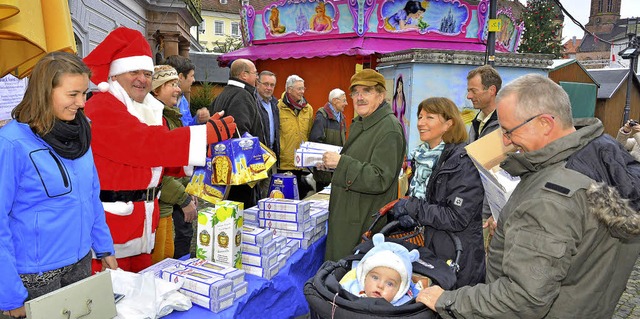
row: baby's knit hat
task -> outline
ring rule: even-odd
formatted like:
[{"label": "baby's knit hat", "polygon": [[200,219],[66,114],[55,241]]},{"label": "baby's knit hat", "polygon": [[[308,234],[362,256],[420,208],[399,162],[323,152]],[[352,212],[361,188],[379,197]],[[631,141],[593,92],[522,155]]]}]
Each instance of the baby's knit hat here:
[{"label": "baby's knit hat", "polygon": [[402,281],[398,291],[391,302],[392,303],[398,300],[407,293],[410,287],[410,283],[412,272],[412,262],[419,260],[419,252],[414,249],[410,252],[403,246],[396,243],[384,241],[384,235],[378,233],[373,236],[374,247],[369,250],[358,264],[356,270],[356,277],[361,287],[364,287],[364,281],[369,271],[376,267],[387,267],[396,270],[400,275]]}]

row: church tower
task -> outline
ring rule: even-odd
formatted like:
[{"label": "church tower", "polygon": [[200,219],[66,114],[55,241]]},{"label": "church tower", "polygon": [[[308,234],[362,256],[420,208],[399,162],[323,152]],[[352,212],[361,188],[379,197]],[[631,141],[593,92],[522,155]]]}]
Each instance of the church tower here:
[{"label": "church tower", "polygon": [[614,25],[619,18],[620,20],[621,0],[591,0],[591,7],[589,21],[585,26],[587,30],[595,34],[604,33],[610,33],[612,30]]}]

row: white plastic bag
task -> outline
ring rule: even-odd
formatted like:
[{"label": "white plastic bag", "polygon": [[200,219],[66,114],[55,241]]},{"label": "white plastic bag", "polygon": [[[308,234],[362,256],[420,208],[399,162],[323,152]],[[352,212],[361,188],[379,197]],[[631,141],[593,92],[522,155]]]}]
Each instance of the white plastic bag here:
[{"label": "white plastic bag", "polygon": [[117,314],[116,318],[123,319],[134,319],[157,318],[164,316],[170,313],[174,310],[185,311],[191,308],[192,304],[189,298],[179,292],[180,285],[173,283],[154,277],[152,272],[140,274],[124,271],[119,269],[114,271],[110,269],[114,293],[124,294],[126,296],[116,304]]}]

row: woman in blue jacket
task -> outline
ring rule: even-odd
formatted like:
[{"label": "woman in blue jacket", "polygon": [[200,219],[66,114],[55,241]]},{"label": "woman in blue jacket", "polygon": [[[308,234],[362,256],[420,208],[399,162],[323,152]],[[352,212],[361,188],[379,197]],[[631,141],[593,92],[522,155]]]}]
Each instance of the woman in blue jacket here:
[{"label": "woman in blue jacket", "polygon": [[60,52],[55,52],[46,55],[35,65],[24,98],[12,112],[13,120],[0,129],[0,228],[0,277],[2,281],[0,292],[0,308],[6,316],[25,317],[24,302],[83,279],[91,275],[91,249],[102,260],[103,268],[117,269],[112,240],[106,221],[103,208],[99,198],[100,190],[98,177],[90,146],[91,135],[89,123],[83,112],[89,82],[90,70],[77,55]]},{"label": "woman in blue jacket", "polygon": [[452,100],[441,97],[434,97],[422,101],[418,108],[418,129],[422,143],[410,153],[409,157],[412,161],[413,175],[410,184],[409,193],[410,197],[402,199],[394,206],[391,212],[403,227],[410,228],[414,219],[424,226],[425,246],[429,247],[441,260],[453,259],[455,255],[454,245],[447,232],[455,234],[461,240],[463,251],[459,262],[460,269],[457,275],[456,287],[483,283],[485,278],[485,256],[483,246],[482,219],[482,208],[484,191],[479,174],[464,148],[467,137],[467,132],[458,109]]}]

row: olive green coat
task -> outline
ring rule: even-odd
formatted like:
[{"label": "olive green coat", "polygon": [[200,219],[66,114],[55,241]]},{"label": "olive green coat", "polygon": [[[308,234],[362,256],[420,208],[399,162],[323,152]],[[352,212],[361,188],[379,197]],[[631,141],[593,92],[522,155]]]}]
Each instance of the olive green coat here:
[{"label": "olive green coat", "polygon": [[[372,221],[371,214],[398,197],[398,178],[406,147],[406,142],[402,127],[387,103],[383,102],[379,108],[366,118],[358,116],[350,126],[350,133],[345,145],[342,150],[339,162],[333,175],[329,207],[329,224],[325,260],[337,260],[351,254],[353,249],[360,241],[361,235],[370,226]],[[383,227],[386,220],[381,220],[379,227]]]},{"label": "olive green coat", "polygon": [[[179,178],[163,175],[162,182],[161,194],[159,198],[159,203],[160,217],[167,217],[172,215],[174,204],[181,205],[185,203],[189,195],[185,191],[185,187],[189,180],[189,178]],[[181,120],[181,114],[178,108],[174,107],[169,107],[165,105],[163,112],[163,116],[165,123],[169,128],[171,130],[183,126]]]}]

